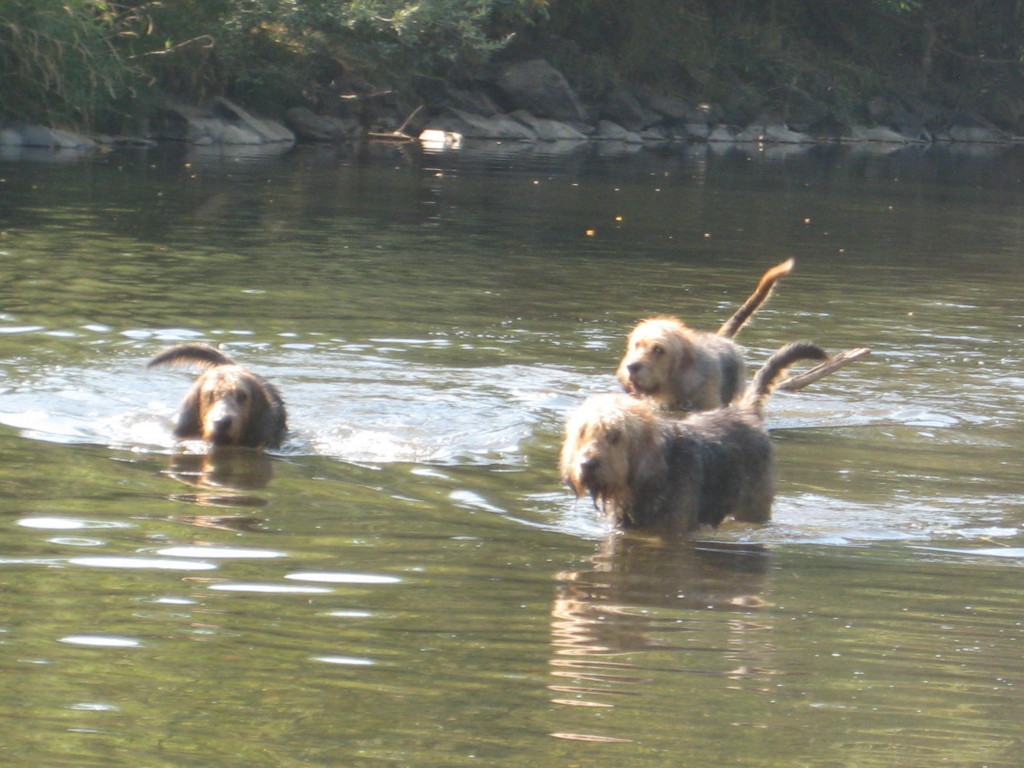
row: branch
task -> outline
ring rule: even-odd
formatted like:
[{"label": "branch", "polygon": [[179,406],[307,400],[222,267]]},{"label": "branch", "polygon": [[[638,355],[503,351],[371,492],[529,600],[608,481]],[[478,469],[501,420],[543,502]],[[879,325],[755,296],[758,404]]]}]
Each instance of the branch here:
[{"label": "branch", "polygon": [[213,36],[205,34],[163,49],[148,51],[127,57],[130,59],[140,58],[146,56],[160,56],[174,53],[186,47],[197,44],[205,48],[213,48],[215,43]]}]

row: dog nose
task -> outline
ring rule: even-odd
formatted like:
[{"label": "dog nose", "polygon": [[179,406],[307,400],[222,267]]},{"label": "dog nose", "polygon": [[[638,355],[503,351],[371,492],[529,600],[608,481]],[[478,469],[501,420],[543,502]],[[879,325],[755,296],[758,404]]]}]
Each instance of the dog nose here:
[{"label": "dog nose", "polygon": [[632,362],[627,365],[627,369],[630,374],[635,374],[642,368],[642,364],[638,362]]},{"label": "dog nose", "polygon": [[580,476],[585,484],[591,484],[596,475],[600,462],[597,457],[592,456],[585,459],[580,462],[579,467]]},{"label": "dog nose", "polygon": [[222,437],[230,433],[232,425],[232,418],[229,416],[225,416],[215,420],[213,423],[214,431],[214,435]]}]

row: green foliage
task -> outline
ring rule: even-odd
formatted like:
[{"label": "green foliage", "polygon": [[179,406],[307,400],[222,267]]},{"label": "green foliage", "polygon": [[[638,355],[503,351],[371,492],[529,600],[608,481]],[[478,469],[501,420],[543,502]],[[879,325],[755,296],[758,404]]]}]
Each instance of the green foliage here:
[{"label": "green foliage", "polygon": [[[152,7],[147,13],[152,30],[148,36],[164,46],[147,55],[146,65],[165,89],[199,100],[214,93],[227,93],[252,103],[262,100],[282,106],[309,97],[310,87],[355,69],[380,86],[404,81],[411,72],[440,73],[457,63],[481,61],[503,44],[505,37],[542,9],[538,0],[361,0],[303,0],[224,0],[209,4],[194,0]],[[191,47],[181,45],[186,40],[196,41]],[[190,6],[183,14],[181,5]]]},{"label": "green foliage", "polygon": [[7,119],[42,122],[73,127],[94,125],[98,117],[115,110],[117,105],[132,94],[137,74],[135,67],[118,52],[115,42],[124,29],[124,20],[104,0],[0,0],[0,115]]},{"label": "green foliage", "polygon": [[413,72],[442,73],[455,64],[473,66],[502,45],[509,34],[543,16],[545,0],[200,0],[0,0],[0,115],[7,118],[91,127],[114,114],[119,103],[133,95],[145,97],[164,92],[192,102],[223,94],[282,107],[309,98],[317,83],[336,81],[341,73],[359,70],[374,83],[386,86],[403,81]]},{"label": "green foliage", "polygon": [[474,73],[512,38],[560,39],[562,44],[540,48],[587,96],[596,97],[627,82],[749,110],[770,106],[773,93],[801,91],[850,115],[874,93],[884,92],[896,72],[904,81],[953,83],[965,93],[982,92],[992,81],[1018,82],[1024,57],[1024,4],[999,0],[719,0],[646,0],[634,4],[617,0],[0,0],[0,117],[91,128],[162,94],[193,102],[224,94],[261,109],[277,110],[349,89],[400,88],[414,74]]},{"label": "green foliage", "polygon": [[586,84],[596,94],[621,82],[639,83],[660,91],[692,96],[749,112],[771,107],[773,94],[801,91],[828,104],[842,116],[853,117],[873,95],[886,92],[898,79],[903,85],[925,90],[933,80],[947,82],[967,93],[987,90],[997,65],[1019,72],[1024,55],[1024,4],[999,0],[830,0],[651,0],[628,4],[618,0],[552,0],[550,29],[578,44],[581,53],[575,65],[591,73],[607,72],[611,75]]}]

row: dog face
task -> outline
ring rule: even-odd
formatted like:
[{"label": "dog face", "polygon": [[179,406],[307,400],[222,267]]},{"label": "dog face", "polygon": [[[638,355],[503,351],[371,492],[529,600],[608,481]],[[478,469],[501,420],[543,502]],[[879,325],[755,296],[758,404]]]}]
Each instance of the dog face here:
[{"label": "dog face", "polygon": [[220,366],[203,374],[197,382],[200,414],[201,435],[204,440],[219,446],[241,444],[243,426],[250,421],[255,391],[251,378],[239,366]]},{"label": "dog face", "polygon": [[240,365],[220,365],[203,372],[196,381],[182,405],[176,433],[179,437],[190,438],[198,437],[216,446],[239,446],[258,447],[266,445],[275,446],[283,432],[283,407],[270,386]]},{"label": "dog face", "polygon": [[648,477],[664,470],[662,451],[664,440],[654,413],[645,402],[623,395],[608,394],[591,397],[582,404],[567,422],[560,463],[562,477],[578,496],[587,493],[598,507],[610,513],[632,507],[634,490]]},{"label": "dog face", "polygon": [[643,321],[634,328],[627,339],[627,349],[617,371],[617,379],[627,391],[635,395],[653,397],[657,399],[671,399],[674,390],[673,381],[686,366],[693,363],[693,349],[692,332],[680,321],[674,318],[653,318]]}]

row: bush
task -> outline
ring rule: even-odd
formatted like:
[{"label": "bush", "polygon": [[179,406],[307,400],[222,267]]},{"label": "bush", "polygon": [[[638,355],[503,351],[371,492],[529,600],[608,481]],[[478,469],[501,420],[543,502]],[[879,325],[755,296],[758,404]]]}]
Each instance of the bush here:
[{"label": "bush", "polygon": [[[459,62],[479,62],[503,43],[509,32],[530,21],[527,16],[541,9],[543,0],[385,0],[306,0],[298,4],[289,0],[242,0],[207,3],[200,0],[184,0],[173,5],[159,6],[148,12],[150,52],[145,54],[147,69],[164,89],[198,101],[212,95],[229,95],[251,104],[265,102],[283,107],[311,98],[310,87],[335,82],[346,72],[358,71],[384,87],[407,81],[412,73],[440,74]],[[195,40],[191,48],[181,43]]]},{"label": "bush", "polygon": [[0,0],[0,114],[9,119],[75,127],[91,127],[116,111],[118,106],[133,95],[138,73],[136,66],[118,52],[115,42],[121,30],[121,21],[102,0]]}]

